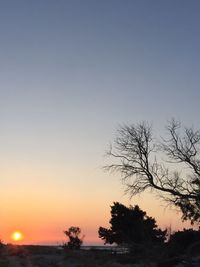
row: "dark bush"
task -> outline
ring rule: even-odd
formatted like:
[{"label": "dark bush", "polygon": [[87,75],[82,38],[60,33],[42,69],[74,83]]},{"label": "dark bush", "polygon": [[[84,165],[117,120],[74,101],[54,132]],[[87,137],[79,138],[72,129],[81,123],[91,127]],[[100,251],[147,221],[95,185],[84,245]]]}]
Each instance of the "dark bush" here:
[{"label": "dark bush", "polygon": [[168,243],[169,250],[175,255],[178,254],[183,254],[188,252],[191,247],[199,243],[200,246],[200,230],[186,229],[182,230],[184,231],[178,231],[171,235],[170,239]]}]

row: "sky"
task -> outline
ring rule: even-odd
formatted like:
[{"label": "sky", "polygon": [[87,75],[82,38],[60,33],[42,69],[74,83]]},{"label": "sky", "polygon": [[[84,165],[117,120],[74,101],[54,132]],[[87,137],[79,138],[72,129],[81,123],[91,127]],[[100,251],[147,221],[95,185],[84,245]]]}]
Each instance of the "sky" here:
[{"label": "sky", "polygon": [[115,200],[127,205],[139,204],[150,216],[154,216],[160,226],[165,227],[171,225],[174,230],[183,227],[179,214],[166,208],[159,200],[150,194],[145,194],[131,199],[126,195],[119,174],[114,175],[104,172],[101,167],[107,163],[104,156],[110,142],[114,140],[117,128],[122,124],[136,123],[144,120],[150,122],[158,134],[162,134],[167,121],[173,117],[182,121],[185,125],[199,127],[200,123],[199,110],[200,48],[200,1],[170,0],[166,1],[154,0],[53,0],[1,0],[0,5],[0,164],[0,209],[1,213],[0,228],[0,238],[5,242],[13,242],[10,237],[13,231],[18,230],[23,232],[24,238],[20,243],[31,244],[60,244],[65,241],[64,230],[71,226],[79,226],[85,236],[84,243],[93,244],[100,242],[97,231],[99,226],[109,227],[110,207]]}]

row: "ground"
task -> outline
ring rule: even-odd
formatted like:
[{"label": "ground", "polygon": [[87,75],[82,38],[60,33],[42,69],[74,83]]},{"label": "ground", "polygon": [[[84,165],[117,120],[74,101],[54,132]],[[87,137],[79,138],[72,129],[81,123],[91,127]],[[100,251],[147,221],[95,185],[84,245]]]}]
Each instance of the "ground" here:
[{"label": "ground", "polygon": [[200,266],[200,258],[198,264],[194,265],[178,264],[180,265],[172,265],[172,262],[158,264],[147,262],[144,258],[140,263],[136,263],[133,258],[126,254],[115,254],[108,251],[96,250],[82,250],[76,251],[68,250],[64,250],[59,247],[39,246],[18,246],[8,245],[1,248],[0,263],[0,267],[173,267]]}]

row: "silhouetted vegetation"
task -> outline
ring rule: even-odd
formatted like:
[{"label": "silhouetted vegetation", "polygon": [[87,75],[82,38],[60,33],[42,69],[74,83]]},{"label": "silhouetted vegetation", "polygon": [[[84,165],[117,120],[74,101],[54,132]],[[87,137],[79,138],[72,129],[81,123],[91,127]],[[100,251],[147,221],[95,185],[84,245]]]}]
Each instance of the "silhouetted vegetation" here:
[{"label": "silhouetted vegetation", "polygon": [[[200,230],[186,229],[182,230],[184,231],[178,231],[172,234],[169,240],[168,245],[170,249],[171,253],[178,255],[181,254],[186,254],[194,252],[198,249],[200,255]],[[190,249],[192,250],[194,251],[190,251]]]},{"label": "silhouetted vegetation", "polygon": [[159,229],[154,218],[147,216],[146,212],[140,209],[139,206],[129,207],[129,208],[117,202],[113,202],[115,203],[111,206],[111,218],[110,223],[111,225],[110,230],[102,227],[99,228],[99,237],[107,243],[111,244],[115,243],[119,245],[125,244],[126,245],[130,245],[148,243],[163,243],[166,235],[166,231]]},{"label": "silhouetted vegetation", "polygon": [[0,256],[4,250],[5,246],[2,240],[0,240]]},{"label": "silhouetted vegetation", "polygon": [[138,205],[127,207],[115,201],[111,207],[110,229],[100,227],[98,232],[100,237],[104,242],[106,244],[116,244],[125,247],[126,249],[121,256],[117,255],[116,259],[121,263],[129,263],[142,262],[148,266],[149,263],[158,264],[154,266],[174,266],[179,263],[191,264],[191,262],[199,262],[198,258],[193,258],[200,255],[200,230],[186,229],[182,231],[178,231],[171,234],[168,241],[166,240],[167,230],[162,230],[158,227],[154,218],[147,216],[146,212],[140,209]]},{"label": "silhouetted vegetation", "polygon": [[[109,170],[120,172],[126,187],[127,192],[132,196],[140,193],[148,189],[158,192],[163,199],[171,203],[180,209],[182,213],[182,220],[191,220],[191,223],[200,222],[200,131],[192,128],[182,128],[179,122],[173,120],[166,126],[168,137],[163,138],[159,141],[154,141],[156,140],[153,135],[151,126],[146,123],[134,124],[129,126],[125,125],[118,130],[118,135],[114,142],[114,147],[108,151],[108,155],[112,157],[114,162],[105,168]],[[184,168],[184,172],[174,171],[174,165],[171,171],[168,167],[170,163],[174,163],[182,169]],[[158,160],[159,154],[162,154],[162,160]],[[165,154],[166,164],[163,160]]]},{"label": "silhouetted vegetation", "polygon": [[85,236],[80,237],[81,233],[81,229],[78,227],[73,227],[73,226],[68,229],[69,230],[64,231],[64,234],[68,237],[69,241],[65,244],[66,247],[70,249],[80,249],[81,246],[83,242],[83,237]]}]

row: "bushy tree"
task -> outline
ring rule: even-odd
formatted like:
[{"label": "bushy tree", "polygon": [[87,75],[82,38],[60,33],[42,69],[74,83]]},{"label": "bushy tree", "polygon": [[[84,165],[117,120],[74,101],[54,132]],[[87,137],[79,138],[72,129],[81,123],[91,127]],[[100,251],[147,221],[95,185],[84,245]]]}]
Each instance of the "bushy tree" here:
[{"label": "bushy tree", "polygon": [[69,239],[66,245],[69,249],[80,249],[81,246],[83,242],[83,237],[85,236],[80,237],[81,233],[81,229],[78,227],[73,227],[73,226],[68,229],[69,230],[64,231],[64,233],[68,238]]},{"label": "bushy tree", "polygon": [[117,202],[113,202],[115,203],[111,207],[111,219],[110,221],[111,227],[108,229],[100,227],[98,232],[101,239],[104,240],[105,244],[107,243],[111,244],[115,243],[119,245],[124,244],[129,245],[147,243],[155,243],[164,242],[165,238],[166,232],[159,229],[154,218],[147,216],[146,212],[140,209],[139,206],[129,207],[129,208]]},{"label": "bushy tree", "polygon": [[[107,154],[112,157],[113,163],[105,167],[109,170],[116,171],[120,173],[126,186],[126,190],[132,196],[140,193],[148,189],[155,192],[165,200],[170,202],[181,210],[183,220],[189,220],[193,223],[200,223],[200,131],[192,128],[182,128],[179,122],[173,120],[166,126],[168,137],[156,141],[153,135],[151,126],[147,123],[143,123],[123,126],[119,128],[117,137],[114,142],[113,146]],[[180,168],[174,171],[174,166]],[[170,170],[169,165],[174,164]]]}]

